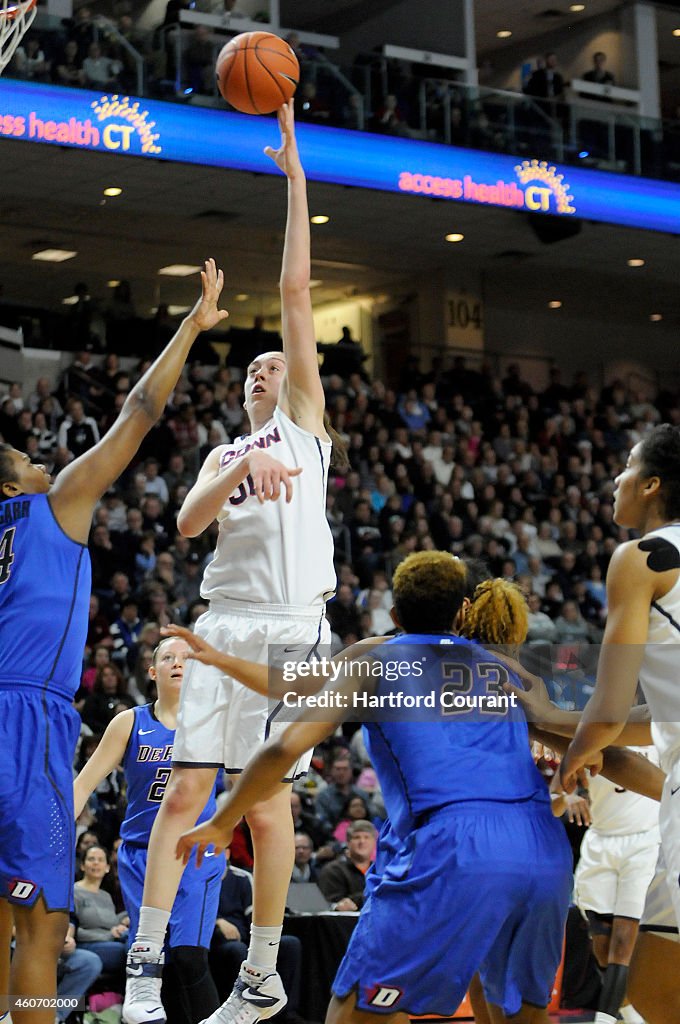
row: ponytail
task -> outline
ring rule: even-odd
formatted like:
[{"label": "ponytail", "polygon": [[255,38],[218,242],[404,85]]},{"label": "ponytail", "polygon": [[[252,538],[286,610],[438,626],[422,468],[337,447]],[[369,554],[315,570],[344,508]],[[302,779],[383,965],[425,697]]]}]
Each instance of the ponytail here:
[{"label": "ponytail", "polygon": [[324,411],[323,421],[324,427],[332,443],[332,450],[330,464],[331,468],[342,473],[347,472],[350,468],[350,464],[347,445],[336,430],[332,427],[328,413]]},{"label": "ponytail", "polygon": [[485,644],[506,645],[518,645],[525,641],[528,630],[528,609],[523,593],[516,584],[504,579],[486,579],[476,587],[470,606],[466,613],[461,635]]}]

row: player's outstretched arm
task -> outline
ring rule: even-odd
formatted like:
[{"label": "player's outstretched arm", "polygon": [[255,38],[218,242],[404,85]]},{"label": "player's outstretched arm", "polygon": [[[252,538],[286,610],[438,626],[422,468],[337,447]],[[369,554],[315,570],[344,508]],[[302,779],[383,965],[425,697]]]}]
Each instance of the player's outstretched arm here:
[{"label": "player's outstretched arm", "polygon": [[320,379],[310,289],[311,267],[309,214],[305,173],[298,153],[293,112],[293,100],[279,110],[278,119],[281,136],[281,144],[277,151],[268,146],[265,151],[288,178],[288,210],[280,284],[283,346],[287,366],[280,401],[283,411],[302,427],[320,436],[325,436],[323,421],[325,398]]},{"label": "player's outstretched arm", "polygon": [[232,790],[224,797],[220,798],[220,805],[212,818],[182,835],[177,845],[176,854],[186,865],[194,847],[197,847],[197,863],[199,867],[206,848],[212,844],[218,853],[223,851],[229,843],[234,829],[239,820],[257,802],[267,799],[280,789],[281,781],[301,755],[331,735],[337,727],[337,721],[326,722],[297,722],[290,725],[280,737],[265,744],[248,763],[245,769],[237,778]]},{"label": "player's outstretched arm", "polygon": [[614,743],[620,735],[634,701],[648,633],[649,610],[655,595],[656,580],[648,568],[646,555],[634,540],[620,546],[613,555],[607,574],[607,593],[608,615],[599,658],[595,690],[584,710],[582,718],[560,768],[560,776],[563,787],[568,792],[574,790],[576,772],[592,758],[595,753]]},{"label": "player's outstretched arm", "polygon": [[112,719],[95,751],[74,781],[74,800],[75,818],[78,818],[90,796],[101,782],[122,762],[134,722],[134,711],[130,709],[119,714]]},{"label": "player's outstretched arm", "polygon": [[199,333],[214,327],[229,315],[217,307],[223,284],[223,276],[212,259],[207,261],[202,274],[202,295],[173,338],[129,394],[117,420],[99,443],[63,470],[50,492],[50,501],[57,520],[66,533],[76,541],[86,544],[95,504],[126,468],[145,436],[162,415],[168,399],[177,383],[192,345]]},{"label": "player's outstretched arm", "polygon": [[293,495],[293,479],[303,471],[300,467],[289,468],[265,452],[254,450],[233,461],[230,467],[220,473],[221,458],[226,446],[220,446],[209,453],[200,471],[196,482],[186,496],[179,513],[177,521],[178,530],[184,537],[195,537],[202,533],[217,517],[228,497],[248,478],[253,492],[261,503],[267,500],[278,500],[283,487],[286,495],[286,502],[290,502]]}]

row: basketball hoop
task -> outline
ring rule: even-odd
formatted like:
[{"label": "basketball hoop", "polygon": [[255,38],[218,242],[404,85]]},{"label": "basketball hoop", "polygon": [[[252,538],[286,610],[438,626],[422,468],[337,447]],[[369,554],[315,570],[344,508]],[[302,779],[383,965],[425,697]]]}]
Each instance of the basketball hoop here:
[{"label": "basketball hoop", "polygon": [[11,59],[20,41],[35,18],[37,0],[0,0],[0,75]]}]

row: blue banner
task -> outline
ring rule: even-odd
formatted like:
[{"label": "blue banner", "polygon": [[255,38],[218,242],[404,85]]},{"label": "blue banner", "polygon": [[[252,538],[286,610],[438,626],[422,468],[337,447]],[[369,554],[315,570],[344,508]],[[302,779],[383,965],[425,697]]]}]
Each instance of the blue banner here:
[{"label": "blue banner", "polygon": [[[304,124],[298,124],[298,137],[307,175],[315,180],[569,217],[576,217],[663,232],[680,233],[680,184],[557,165],[548,162],[406,139]],[[275,174],[272,162],[262,152],[266,145],[277,145],[278,131],[274,119],[184,105],[1,79],[0,84],[0,137],[144,157]]]}]

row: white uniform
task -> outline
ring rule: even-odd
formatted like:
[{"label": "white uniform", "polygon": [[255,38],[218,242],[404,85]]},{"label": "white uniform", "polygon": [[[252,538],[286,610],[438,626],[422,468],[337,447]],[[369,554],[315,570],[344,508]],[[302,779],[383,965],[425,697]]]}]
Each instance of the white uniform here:
[{"label": "white uniform", "polygon": [[[227,446],[221,456],[221,471],[254,448],[261,448],[289,468],[302,467],[303,472],[293,479],[293,501],[259,502],[248,479],[227,499],[218,517],[219,532],[215,555],[206,570],[200,594],[211,602],[209,610],[196,622],[195,632],[217,648],[241,658],[263,664],[284,649],[291,661],[303,661],[314,656],[320,644],[330,644],[330,630],[325,617],[325,601],[335,590],[332,537],[325,513],[326,494],[331,445],[296,425],[277,407],[271,420],[259,430]],[[277,706],[214,668],[190,660],[184,677],[173,756],[173,764],[225,768],[231,773],[241,772],[254,751],[272,732],[286,725],[273,722]],[[306,772],[311,753],[290,770],[290,779]]]},{"label": "white uniform", "polygon": [[[659,819],[661,838],[661,850],[654,877],[649,889],[640,928],[679,941],[678,926],[680,919],[680,801],[680,647],[680,577],[666,595],[653,603],[650,610],[648,638],[640,674],[640,682],[651,712],[653,738],[660,755],[660,764],[667,774],[661,801]],[[643,541],[659,538],[671,543],[680,554],[680,523],[659,528],[645,535]]]},{"label": "white uniform", "polygon": [[[640,919],[645,903],[645,896],[656,865],[660,840],[658,825],[659,806],[656,801],[619,787],[600,775],[591,778],[589,786],[592,822],[582,842],[579,861],[575,876],[575,895],[577,904],[583,912],[590,911],[598,914]],[[658,764],[658,754],[654,747],[632,748]]]}]

